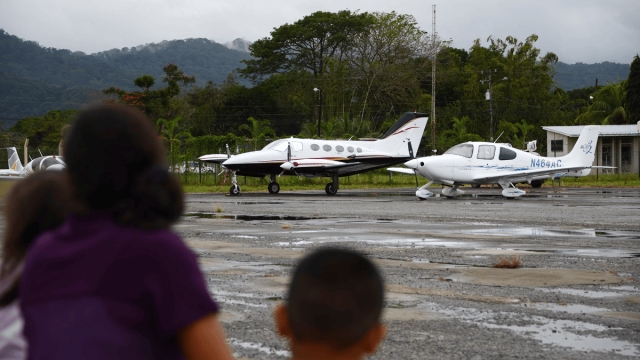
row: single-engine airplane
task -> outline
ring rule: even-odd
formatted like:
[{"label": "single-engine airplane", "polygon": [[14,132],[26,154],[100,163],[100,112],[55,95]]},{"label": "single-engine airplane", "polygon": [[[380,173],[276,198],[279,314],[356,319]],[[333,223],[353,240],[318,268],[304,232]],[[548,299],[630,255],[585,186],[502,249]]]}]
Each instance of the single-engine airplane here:
[{"label": "single-engine airplane", "polygon": [[62,156],[51,155],[47,156],[42,156],[34,159],[27,163],[27,165],[23,167],[15,147],[7,148],[9,169],[0,169],[0,177],[12,178],[13,177],[24,177],[37,171],[46,170],[60,170],[65,169],[66,165]]},{"label": "single-engine airplane", "polygon": [[293,175],[309,177],[329,177],[333,180],[325,186],[325,192],[329,195],[335,195],[339,188],[339,177],[352,175],[404,162],[413,158],[413,147],[418,148],[428,120],[427,114],[407,112],[379,139],[371,141],[330,140],[290,138],[273,141],[261,150],[231,156],[227,145],[227,154],[217,154],[203,155],[199,159],[204,162],[221,164],[232,173],[232,184],[229,195],[240,195],[240,188],[236,180],[236,176],[270,177],[268,188],[269,193],[276,194],[280,191],[280,186],[276,181],[276,175]]},{"label": "single-engine airplane", "polygon": [[502,195],[507,198],[513,198],[523,196],[526,192],[515,187],[514,183],[527,182],[535,186],[540,186],[545,179],[571,176],[576,177],[588,175],[593,168],[612,168],[605,166],[592,166],[596,146],[599,134],[599,126],[587,126],[583,130],[571,152],[564,156],[555,158],[543,157],[533,153],[512,148],[510,144],[485,142],[467,142],[454,146],[441,155],[412,159],[403,164],[408,168],[387,168],[391,171],[419,175],[431,181],[416,190],[416,196],[422,200],[434,195],[426,189],[433,183],[450,186],[442,190],[442,195],[450,198],[465,193],[458,188],[464,184],[476,185],[498,183],[502,188]]}]

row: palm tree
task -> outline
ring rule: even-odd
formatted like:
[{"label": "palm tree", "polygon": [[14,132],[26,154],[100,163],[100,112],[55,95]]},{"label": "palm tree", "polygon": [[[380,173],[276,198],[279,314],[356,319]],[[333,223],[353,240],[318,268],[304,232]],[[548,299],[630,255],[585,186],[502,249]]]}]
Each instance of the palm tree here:
[{"label": "palm tree", "polygon": [[577,124],[592,125],[599,124],[603,125],[612,124],[626,124],[629,120],[624,107],[626,94],[626,81],[607,85],[598,90],[592,98],[593,100],[592,104],[588,107],[586,112],[578,116],[573,123]]},{"label": "palm tree", "polygon": [[186,130],[175,133],[178,129],[178,124],[182,117],[175,117],[174,119],[168,120],[161,118],[157,120],[157,125],[160,130],[160,138],[168,142],[169,146],[169,156],[171,164],[171,168],[173,169],[176,162],[176,148],[180,149],[181,139],[183,139],[191,137],[191,134]]},{"label": "palm tree", "polygon": [[251,125],[243,124],[239,127],[239,130],[248,133],[254,143],[254,149],[262,148],[267,137],[268,136],[275,137],[275,132],[270,126],[270,121],[266,119],[262,120],[257,120],[252,117],[247,118]]}]

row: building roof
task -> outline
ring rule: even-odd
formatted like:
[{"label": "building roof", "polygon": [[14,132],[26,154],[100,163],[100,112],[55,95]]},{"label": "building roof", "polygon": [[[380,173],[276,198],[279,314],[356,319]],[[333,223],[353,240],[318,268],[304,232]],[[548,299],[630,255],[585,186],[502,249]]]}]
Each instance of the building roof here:
[{"label": "building roof", "polygon": [[[630,125],[603,125],[599,126],[599,134],[604,137],[611,136],[640,136],[640,126],[635,124]],[[544,130],[570,137],[578,137],[584,128],[586,126],[543,126]]]}]

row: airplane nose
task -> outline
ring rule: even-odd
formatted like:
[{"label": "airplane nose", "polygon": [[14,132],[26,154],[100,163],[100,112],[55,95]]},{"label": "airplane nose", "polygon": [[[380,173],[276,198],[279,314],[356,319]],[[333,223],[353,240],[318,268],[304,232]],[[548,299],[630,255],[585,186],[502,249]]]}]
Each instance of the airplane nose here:
[{"label": "airplane nose", "polygon": [[405,166],[412,169],[417,169],[418,167],[418,161],[417,159],[413,159],[404,163]]}]

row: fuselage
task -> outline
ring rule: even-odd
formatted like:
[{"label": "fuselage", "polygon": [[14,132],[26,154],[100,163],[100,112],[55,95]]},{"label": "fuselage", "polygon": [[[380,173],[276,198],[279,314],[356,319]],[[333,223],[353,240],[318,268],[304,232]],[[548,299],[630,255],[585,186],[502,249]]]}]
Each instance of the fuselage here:
[{"label": "fuselage", "polygon": [[[513,148],[508,144],[504,144],[485,142],[468,142],[457,145],[446,151],[443,155],[427,157],[411,160],[416,163],[416,171],[422,176],[429,179],[451,184],[455,183],[466,184],[479,184],[491,182],[477,178],[483,174],[493,177],[502,172],[513,172],[533,170],[546,170],[561,169],[565,164],[564,158],[553,158],[543,157],[531,152],[527,152]],[[512,182],[521,182],[544,179],[553,176],[548,174],[535,176],[523,174],[522,178],[512,178]],[[579,172],[575,176],[583,176],[589,174],[590,168]]]},{"label": "fuselage", "polygon": [[[387,152],[379,151],[374,148],[375,141],[324,140],[291,138],[277,140],[269,144],[259,151],[248,152],[233,156],[221,164],[226,168],[235,171],[238,175],[255,176],[262,176],[282,173],[281,165],[288,161],[288,149],[290,145],[290,161],[295,162],[301,160],[309,161],[318,160],[319,165],[324,160],[355,164],[338,173],[341,177],[404,162],[409,159],[407,148],[398,147]],[[301,167],[296,173],[308,175]],[[294,172],[284,172],[289,175]],[[320,172],[317,176],[324,176]]]},{"label": "fuselage", "polygon": [[36,158],[31,161],[24,167],[26,174],[31,174],[38,171],[47,170],[63,170],[66,166],[63,156],[49,155],[51,156],[44,156]]}]

